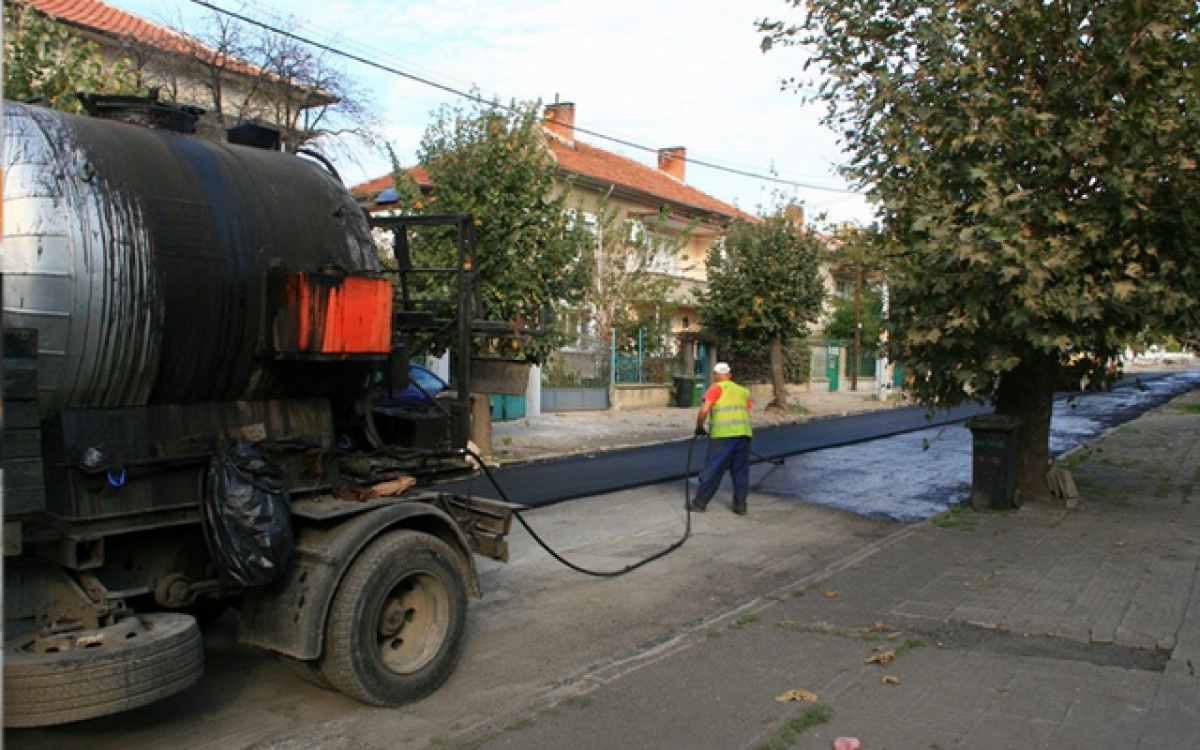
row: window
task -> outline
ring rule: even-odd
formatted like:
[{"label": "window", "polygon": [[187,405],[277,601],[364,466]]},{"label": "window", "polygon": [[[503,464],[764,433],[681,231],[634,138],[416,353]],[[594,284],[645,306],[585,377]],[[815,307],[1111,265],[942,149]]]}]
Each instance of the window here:
[{"label": "window", "polygon": [[594,337],[594,319],[587,312],[580,310],[562,310],[559,314],[559,320],[563,332],[568,337],[568,341],[564,344],[563,349],[568,350],[580,350],[588,341]]},{"label": "window", "polygon": [[631,235],[635,241],[641,241],[645,243],[648,259],[647,270],[655,273],[672,274],[676,269],[676,261],[675,254],[678,243],[669,236],[647,229],[644,222],[638,221],[633,224]]}]

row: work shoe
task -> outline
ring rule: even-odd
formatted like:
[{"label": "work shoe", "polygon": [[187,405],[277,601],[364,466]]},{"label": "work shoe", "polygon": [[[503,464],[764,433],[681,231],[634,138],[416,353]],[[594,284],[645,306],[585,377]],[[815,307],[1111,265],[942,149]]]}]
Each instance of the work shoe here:
[{"label": "work shoe", "polygon": [[734,514],[741,516],[745,516],[747,513],[747,508],[743,507],[740,508],[736,507],[730,508]]},{"label": "work shoe", "polygon": [[689,500],[686,504],[687,510],[692,513],[705,513],[705,507],[696,504],[690,501]]}]

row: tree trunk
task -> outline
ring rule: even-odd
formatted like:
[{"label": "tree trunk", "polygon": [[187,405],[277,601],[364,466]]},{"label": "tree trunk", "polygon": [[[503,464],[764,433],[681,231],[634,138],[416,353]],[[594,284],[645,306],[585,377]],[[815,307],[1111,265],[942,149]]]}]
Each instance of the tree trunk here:
[{"label": "tree trunk", "polygon": [[1021,422],[1018,433],[1017,488],[1024,500],[1032,502],[1050,503],[1055,501],[1046,479],[1049,463],[1049,438],[1054,394],[1059,381],[1060,367],[1056,357],[1042,353],[1036,353],[1024,358],[1018,367],[1002,375],[996,399],[996,413],[1019,418]]},{"label": "tree trunk", "polygon": [[782,335],[777,333],[771,336],[769,351],[769,360],[774,398],[768,407],[783,409],[787,409],[787,399],[786,382],[784,372],[784,359]]}]

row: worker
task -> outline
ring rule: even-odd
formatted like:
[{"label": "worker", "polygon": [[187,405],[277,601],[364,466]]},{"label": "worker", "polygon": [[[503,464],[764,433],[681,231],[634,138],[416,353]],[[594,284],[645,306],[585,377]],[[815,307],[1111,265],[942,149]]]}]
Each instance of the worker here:
[{"label": "worker", "polygon": [[[753,406],[748,389],[734,382],[730,366],[722,361],[713,367],[714,383],[706,392],[697,417],[695,436],[710,435],[709,447],[704,465],[699,474],[699,484],[695,496],[687,504],[689,512],[702,513],[715,493],[725,472],[729,472],[733,487],[732,512],[745,516],[747,508],[752,431],[750,411]],[[710,431],[706,431],[705,426],[711,417]]]}]

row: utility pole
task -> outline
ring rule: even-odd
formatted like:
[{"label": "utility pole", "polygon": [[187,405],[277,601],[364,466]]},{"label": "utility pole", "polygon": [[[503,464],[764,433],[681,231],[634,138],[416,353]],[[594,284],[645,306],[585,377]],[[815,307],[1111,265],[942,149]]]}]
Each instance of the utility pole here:
[{"label": "utility pole", "polygon": [[861,293],[863,278],[862,266],[860,262],[856,266],[856,273],[854,298],[855,312],[855,324],[851,363],[852,372],[851,381],[851,391],[857,391],[861,341],[862,321],[862,309]]},{"label": "utility pole", "polygon": [[890,395],[891,383],[889,362],[887,354],[887,333],[886,324],[889,312],[889,290],[885,279],[880,288],[881,298],[881,327],[878,344],[879,348],[876,363],[876,395],[879,400],[887,400]]}]

